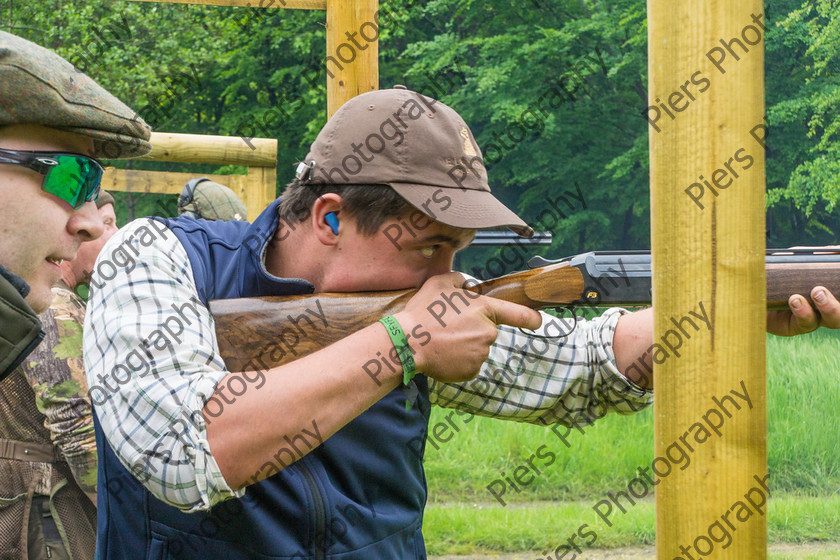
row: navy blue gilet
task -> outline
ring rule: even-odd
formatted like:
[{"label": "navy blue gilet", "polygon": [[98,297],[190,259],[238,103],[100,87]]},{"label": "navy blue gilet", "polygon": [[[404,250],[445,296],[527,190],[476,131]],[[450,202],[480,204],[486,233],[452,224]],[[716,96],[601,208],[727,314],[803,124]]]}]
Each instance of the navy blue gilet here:
[{"label": "navy blue gilet", "polygon": [[[98,486],[98,559],[266,559],[417,560],[426,558],[421,528],[426,492],[422,458],[430,406],[426,378],[416,377],[419,393],[410,412],[405,410],[406,392],[396,389],[304,457],[273,476],[248,487],[244,498],[225,501],[204,512],[187,514],[155,498],[120,464],[96,422],[96,440],[99,451]],[[310,293],[313,286],[301,280],[276,278],[266,273],[259,257],[278,226],[277,200],[251,224],[243,222],[216,222],[183,218],[163,221],[186,248],[200,298],[205,304],[212,299]]]}]

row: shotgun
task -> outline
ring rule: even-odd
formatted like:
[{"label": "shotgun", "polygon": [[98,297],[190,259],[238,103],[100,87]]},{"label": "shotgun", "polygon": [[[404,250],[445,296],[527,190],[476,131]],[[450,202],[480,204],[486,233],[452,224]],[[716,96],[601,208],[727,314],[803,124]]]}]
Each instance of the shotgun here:
[{"label": "shotgun", "polygon": [[[306,295],[216,300],[210,302],[221,355],[230,371],[263,370],[290,362],[329,345],[403,308],[416,289],[384,292],[324,293]],[[590,252],[558,260],[533,257],[529,263],[532,269],[481,282],[469,283],[465,288],[474,292],[524,305],[534,309],[565,308],[572,311],[579,307],[646,306],[651,304],[651,254],[646,251],[621,251],[617,252]],[[822,285],[835,294],[840,294],[840,253],[809,249],[781,249],[768,251],[766,257],[767,309],[786,309],[789,297],[794,294],[808,295],[813,286]],[[447,308],[443,302],[434,302],[427,308],[433,317],[441,319]]]}]

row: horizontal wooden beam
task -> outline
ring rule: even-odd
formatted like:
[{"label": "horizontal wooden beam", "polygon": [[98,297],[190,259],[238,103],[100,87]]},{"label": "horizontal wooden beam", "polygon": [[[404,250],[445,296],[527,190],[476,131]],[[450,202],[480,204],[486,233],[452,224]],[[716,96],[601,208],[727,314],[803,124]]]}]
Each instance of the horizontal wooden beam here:
[{"label": "horizontal wooden beam", "polygon": [[239,137],[167,133],[152,133],[151,141],[153,148],[150,154],[141,158],[146,160],[188,163],[202,163],[220,165],[241,165],[257,167],[276,167],[277,159],[277,139],[249,138],[247,143]]},{"label": "horizontal wooden beam", "polygon": [[322,10],[326,10],[326,0],[130,0],[133,1],[167,3],[173,3],[199,5],[224,6],[239,7],[295,9]]},{"label": "horizontal wooden beam", "polygon": [[246,176],[230,175],[214,175],[190,173],[145,171],[141,170],[129,170],[117,169],[109,167],[105,172],[102,179],[102,188],[107,191],[145,193],[170,194],[180,194],[187,181],[200,177],[206,177],[210,180],[229,187],[242,196],[243,190],[240,186]]}]

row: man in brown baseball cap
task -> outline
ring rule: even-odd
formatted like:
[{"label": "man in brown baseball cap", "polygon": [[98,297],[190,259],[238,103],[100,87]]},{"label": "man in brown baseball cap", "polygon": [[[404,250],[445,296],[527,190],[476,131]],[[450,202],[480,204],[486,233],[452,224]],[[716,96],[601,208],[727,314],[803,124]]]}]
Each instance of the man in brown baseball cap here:
[{"label": "man in brown baseball cap", "polygon": [[[89,303],[84,356],[96,412],[101,453],[99,474],[100,518],[99,544],[115,557],[129,557],[137,550],[164,550],[182,558],[201,558],[207,537],[213,539],[215,556],[235,559],[260,558],[425,559],[421,525],[427,495],[421,460],[428,443],[439,449],[476,414],[541,424],[587,425],[611,411],[630,414],[651,403],[650,378],[622,374],[652,346],[651,313],[613,309],[592,320],[580,322],[568,337],[556,337],[562,329],[555,318],[515,304],[463,290],[464,277],[451,271],[455,253],[470,243],[477,228],[505,226],[527,236],[531,228],[490,194],[480,151],[468,127],[452,108],[416,92],[398,88],[361,94],[341,107],[320,132],[290,185],[253,223],[168,219],[138,220],[120,230],[103,250],[104,255],[130,252],[132,265],[110,269]],[[320,350],[274,368],[255,361],[231,372],[220,358],[209,299],[418,288],[404,308]],[[275,357],[299,357],[297,344],[336,320],[318,301],[310,309],[289,316],[282,338],[263,343]],[[431,404],[452,408],[445,421],[429,428]],[[230,335],[232,344],[261,344],[251,337]],[[833,299],[833,320],[840,327],[840,305]],[[518,328],[540,329],[535,336]]]},{"label": "man in brown baseball cap", "polygon": [[102,233],[102,225],[94,206],[103,169],[96,158],[119,158],[139,156],[149,151],[150,128],[129,108],[55,53],[9,33],[0,32],[0,192],[3,196],[0,212],[3,233],[0,237],[0,313],[4,335],[0,339],[0,378],[7,376],[38,343],[42,335],[35,313],[45,310],[51,299],[50,287],[60,278],[60,262],[73,258],[81,242],[94,239]]}]

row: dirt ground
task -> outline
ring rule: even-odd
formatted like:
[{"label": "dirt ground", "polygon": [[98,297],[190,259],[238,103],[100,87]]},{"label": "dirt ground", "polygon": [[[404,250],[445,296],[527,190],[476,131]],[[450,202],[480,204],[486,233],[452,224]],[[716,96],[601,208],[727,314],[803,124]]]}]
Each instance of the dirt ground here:
[{"label": "dirt ground", "polygon": [[[576,558],[580,560],[651,560],[655,559],[654,547],[629,548],[594,550],[587,550]],[[782,544],[770,546],[770,551],[779,554],[785,554],[797,559],[816,556],[822,552],[829,552],[840,553],[840,544],[809,543],[805,544]],[[430,556],[428,560],[536,560],[542,557],[540,551],[535,551],[528,553],[521,553],[510,555],[479,555],[457,556]]]}]

